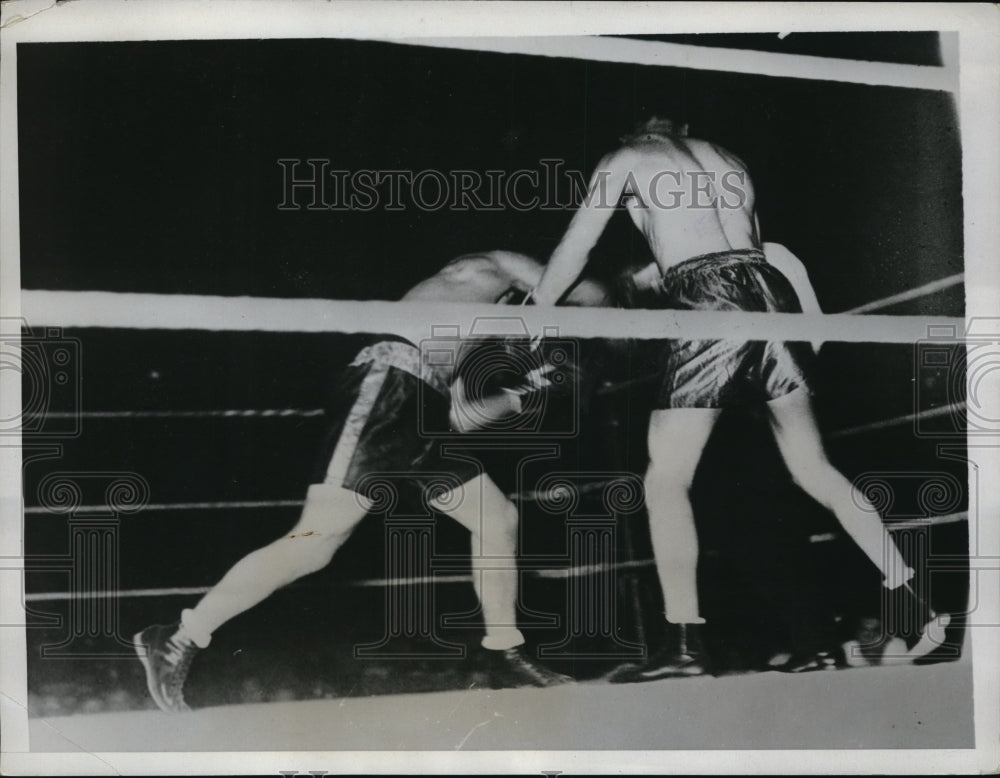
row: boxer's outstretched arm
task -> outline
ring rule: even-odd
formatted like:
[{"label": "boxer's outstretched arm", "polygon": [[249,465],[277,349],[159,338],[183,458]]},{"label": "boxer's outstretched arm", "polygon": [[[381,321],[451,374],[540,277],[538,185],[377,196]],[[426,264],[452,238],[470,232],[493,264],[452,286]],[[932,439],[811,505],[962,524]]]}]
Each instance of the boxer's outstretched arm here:
[{"label": "boxer's outstretched arm", "polygon": [[628,149],[621,149],[605,156],[598,165],[590,181],[585,202],[577,209],[562,239],[552,255],[535,290],[534,299],[539,304],[556,304],[582,272],[593,249],[620,200],[626,186],[635,152]]}]

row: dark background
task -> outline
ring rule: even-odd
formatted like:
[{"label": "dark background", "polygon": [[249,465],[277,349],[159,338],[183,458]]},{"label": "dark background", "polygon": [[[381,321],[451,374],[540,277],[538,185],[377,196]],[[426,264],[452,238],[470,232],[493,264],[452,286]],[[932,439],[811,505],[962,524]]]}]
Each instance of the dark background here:
[{"label": "dark background", "polygon": [[[390,300],[458,254],[492,248],[517,249],[544,259],[562,235],[570,212],[282,211],[282,158],[326,158],[338,169],[538,170],[541,158],[558,158],[585,174],[634,122],[656,113],[690,121],[692,134],[721,143],[746,160],[755,181],[764,239],[785,244],[806,263],[824,310],[843,310],[962,270],[961,157],[952,98],[936,92],[351,41],[268,41],[21,44],[18,49],[21,257],[24,288]],[[873,613],[877,576],[824,512],[791,487],[759,416],[734,414],[721,425],[706,454],[695,489],[703,544],[703,599],[713,625],[712,648],[723,668],[745,671],[793,644],[796,626],[809,614],[845,621]],[[384,574],[384,526],[371,516],[329,567],[226,626],[191,678],[198,703],[468,686],[468,670],[351,660],[352,644],[378,638],[384,622],[383,591],[350,587],[350,581]],[[323,407],[334,379],[360,341],[345,335],[67,330],[76,343],[83,410]],[[324,418],[84,420],[80,437],[64,441],[60,455],[25,466],[25,504],[36,505],[42,476],[57,471],[132,471],[149,480],[152,503],[302,498]],[[121,588],[209,586],[243,554],[283,533],[295,520],[295,510],[148,511],[121,520]],[[950,379],[961,370],[959,351],[948,366],[927,370],[913,346],[832,343],[821,351],[817,401],[824,429],[835,430],[960,400]],[[64,662],[40,658],[40,645],[59,639],[61,627],[30,629],[29,681],[36,713],[148,705],[135,662],[108,659]],[[647,386],[631,390],[591,397],[577,437],[561,440],[550,470],[644,470]],[[850,478],[869,472],[951,474],[966,483],[965,463],[939,457],[939,440],[963,445],[962,419],[940,419],[941,438],[915,436],[912,424],[830,441],[831,456]],[[648,570],[617,581],[623,636],[640,640],[662,606]],[[123,599],[119,616],[123,636],[153,621],[173,620],[193,597]],[[65,516],[28,516],[27,555],[66,554],[69,541]],[[642,239],[619,214],[595,252],[603,263],[642,257]],[[787,39],[801,53],[856,56],[886,48],[861,35],[834,41],[799,35]],[[564,542],[565,523],[525,506],[528,551]],[[965,305],[959,286],[885,312],[961,316]],[[556,612],[565,607],[565,582],[531,580],[524,591],[528,609]],[[621,559],[649,557],[643,513],[620,517]],[[611,383],[643,372],[641,357],[607,359],[600,344],[581,344]],[[966,572],[937,572],[937,606],[960,612],[965,606]],[[900,61],[931,64],[938,54],[930,33],[895,36]],[[933,554],[964,556],[964,524],[930,530]],[[468,535],[441,520],[434,541],[443,554],[462,553]],[[469,586],[443,585],[438,595],[440,613],[471,607]],[[492,475],[512,489],[516,453],[488,458]],[[65,575],[31,573],[28,591],[65,591]],[[894,518],[920,515],[912,485],[901,485]],[[474,621],[448,634],[472,647],[480,635]],[[534,626],[531,643],[557,640],[562,628]],[[584,677],[600,672],[600,663],[567,663],[561,667]],[[32,605],[37,614],[65,613],[64,602]],[[833,533],[834,540],[810,544],[810,535]],[[51,410],[74,410],[62,394]]]},{"label": "dark background", "polygon": [[[457,254],[506,247],[545,259],[570,219],[568,211],[455,212],[448,209],[356,212],[278,211],[284,188],[279,158],[329,158],[332,170],[540,170],[540,160],[555,158],[585,175],[636,121],[657,114],[687,119],[693,135],[721,143],[746,161],[756,184],[764,240],[784,243],[806,263],[826,311],[842,310],[962,270],[960,151],[952,97],[946,93],[543,57],[504,55],[348,40],[22,44],[18,50],[23,286],[34,288],[393,299]],[[621,214],[601,245],[601,255],[620,259],[645,247]],[[944,295],[927,312],[961,314],[961,298]]]}]

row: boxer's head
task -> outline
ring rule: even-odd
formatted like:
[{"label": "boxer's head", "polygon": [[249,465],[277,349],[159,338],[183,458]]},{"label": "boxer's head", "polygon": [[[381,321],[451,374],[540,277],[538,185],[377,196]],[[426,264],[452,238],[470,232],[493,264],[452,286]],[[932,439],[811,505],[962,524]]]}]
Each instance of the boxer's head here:
[{"label": "boxer's head", "polygon": [[638,123],[630,134],[625,135],[620,139],[623,144],[630,144],[658,138],[673,138],[686,137],[688,133],[688,125],[671,119],[654,116]]}]

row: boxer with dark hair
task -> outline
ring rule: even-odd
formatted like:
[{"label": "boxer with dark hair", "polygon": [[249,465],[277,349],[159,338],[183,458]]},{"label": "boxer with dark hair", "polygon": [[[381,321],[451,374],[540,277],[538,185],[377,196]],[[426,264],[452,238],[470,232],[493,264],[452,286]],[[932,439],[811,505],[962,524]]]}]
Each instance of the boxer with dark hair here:
[{"label": "boxer with dark hair", "polygon": [[[831,512],[882,574],[892,607],[906,611],[904,639],[911,659],[934,648],[921,638],[935,614],[908,586],[914,571],[907,566],[872,503],[829,462],[811,405],[808,374],[811,349],[806,343],[681,338],[662,342],[659,358],[660,387],[648,429],[649,463],[645,478],[646,499],[657,569],[665,601],[668,642],[641,666],[626,669],[612,680],[625,682],[704,674],[710,667],[701,642],[701,617],[696,576],[699,548],[689,493],[701,455],[722,409],[739,405],[764,404],[783,459],[795,483]],[[761,249],[752,181],[744,163],[720,145],[686,136],[686,128],[655,118],[626,138],[625,145],[602,158],[591,180],[591,192],[603,191],[605,198],[591,197],[576,211],[533,294],[538,304],[556,304],[580,275],[614,210],[607,203],[621,202],[650,247],[656,264],[646,290],[648,307],[704,311],[801,312],[797,290]],[[781,254],[785,267],[794,268],[794,263]]]}]

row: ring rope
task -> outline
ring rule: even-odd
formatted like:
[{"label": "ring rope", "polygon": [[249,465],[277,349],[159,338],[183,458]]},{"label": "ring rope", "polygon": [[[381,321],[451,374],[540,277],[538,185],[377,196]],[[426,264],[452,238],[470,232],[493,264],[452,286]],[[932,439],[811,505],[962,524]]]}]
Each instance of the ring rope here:
[{"label": "ring rope", "polygon": [[[653,558],[620,562],[584,565],[563,568],[531,569],[522,571],[539,578],[552,579],[565,579],[588,575],[648,567],[656,564]],[[453,574],[428,576],[393,578],[375,578],[344,582],[343,585],[353,587],[381,587],[391,585],[414,585],[440,583],[465,583],[474,581],[472,574]],[[151,588],[117,591],[112,594],[116,597],[151,597],[204,595],[212,587],[173,587],[169,588]],[[891,532],[967,521],[967,511],[950,514],[920,519],[901,520],[885,524]],[[111,592],[98,590],[78,592],[49,592],[24,594],[24,602],[61,601],[75,599],[100,599],[112,596]],[[840,535],[831,532],[814,534],[809,537],[809,543],[820,543],[836,540]]]},{"label": "ring rope", "polygon": [[[43,415],[51,419],[76,418],[86,419],[141,418],[247,418],[291,417],[304,418],[324,416],[324,409],[307,409],[285,408],[281,409],[220,409],[173,411],[142,410],[110,411],[87,411],[71,412],[49,411],[43,414],[28,414],[32,418]],[[843,312],[851,315],[878,310],[906,301],[929,295],[964,282],[965,273],[958,273],[897,294],[869,302]],[[609,395],[655,379],[655,373],[617,383],[606,383],[597,390],[597,395]],[[45,312],[46,295],[76,295],[93,293],[33,291],[25,290],[24,294]],[[862,425],[857,428],[838,432],[834,436],[851,434],[868,426]],[[81,326],[74,323],[64,322],[62,326]],[[163,297],[160,295],[142,295],[146,297]],[[899,417],[899,421],[906,421],[908,417]],[[253,299],[249,298],[219,298],[224,299]],[[100,294],[119,294],[115,293],[95,293]]]},{"label": "ring rope", "polygon": [[851,436],[871,431],[875,431],[900,425],[908,422],[924,420],[948,415],[964,411],[967,407],[966,400],[914,413],[905,414],[879,421],[855,426],[835,431],[828,436],[832,438],[837,438]]},{"label": "ring rope", "polygon": [[755,51],[751,60],[744,49],[708,47],[670,42],[629,39],[613,34],[606,36],[591,35],[565,38],[560,41],[558,53],[554,52],[552,43],[544,37],[516,36],[498,38],[464,37],[404,39],[389,39],[395,43],[549,57],[555,56],[601,62],[614,62],[663,67],[679,67],[770,76],[956,92],[958,88],[956,69],[945,66],[874,62],[778,52]]},{"label": "ring rope", "polygon": [[[305,504],[305,500],[262,500],[258,501],[212,501],[177,503],[158,503],[148,504],[142,507],[142,511],[165,511],[188,510],[192,511],[201,510],[226,510],[280,508],[300,508]],[[43,506],[29,506],[24,509],[25,515],[62,515],[66,513],[81,514],[107,514],[111,512],[110,506],[106,505],[95,504],[75,506],[71,511],[54,510]]]},{"label": "ring rope", "polygon": [[965,276],[964,272],[942,278],[912,289],[870,302],[842,312],[848,314],[858,314],[883,309],[899,303],[908,301],[929,295],[964,282]]},{"label": "ring rope", "polygon": [[[51,412],[44,414],[50,418],[224,418],[313,417],[324,415],[323,409],[219,409],[184,411],[107,411]],[[121,302],[122,297],[163,298],[163,295],[124,295],[117,293],[77,293],[23,290],[22,296],[27,310],[40,309],[44,321],[63,326],[115,326],[135,329],[134,322],[116,322],[113,316],[82,325],[70,316],[68,320],[53,312],[53,296],[64,301],[84,295],[96,295]],[[189,510],[279,508],[297,508],[305,504],[301,499],[256,501],[167,503],[147,505],[144,510]],[[849,316],[876,310],[931,294],[963,282],[965,274],[959,273],[846,311],[839,316]],[[830,437],[842,437],[885,428],[916,420],[936,417],[964,410],[965,401],[913,414],[908,414],[833,432]],[[533,571],[541,577],[567,577],[610,569],[649,566],[654,560],[634,560],[613,565]],[[968,520],[967,511],[924,519],[886,523],[892,531]],[[156,596],[204,594],[208,587],[148,589],[119,592],[119,596]],[[45,593],[25,595],[26,601],[37,601],[108,596],[106,592]],[[608,394],[651,379],[650,375],[603,387],[598,392]],[[107,513],[108,506],[89,505],[76,507],[73,513]],[[536,500],[552,495],[533,491],[509,497],[522,500]],[[179,326],[174,319],[167,315],[167,322],[159,321],[159,327],[191,329],[190,320]],[[26,515],[51,514],[51,510],[42,506],[27,506],[24,511]],[[471,576],[437,576],[433,580],[443,582],[471,580]],[[822,542],[836,539],[835,533],[823,533],[810,537],[811,542]],[[388,585],[388,579],[371,579],[354,583],[360,586]],[[226,329],[255,330],[260,328],[241,322],[235,327],[231,321]],[[585,485],[580,491],[595,491],[605,487],[606,481]],[[931,316],[936,322],[945,321],[961,327],[962,320]],[[424,579],[393,579],[393,583],[418,583]],[[327,301],[306,301],[325,305],[344,305]],[[215,298],[221,300],[251,300],[255,298]],[[298,303],[298,301],[270,300],[270,303]],[[753,319],[774,314],[749,314]],[[284,331],[302,331],[292,327],[280,327]],[[684,320],[684,315],[676,317],[675,326]],[[477,334],[491,334],[480,327]],[[629,337],[637,337],[634,330],[629,332]],[[173,295],[174,299],[193,297]],[[305,331],[318,331],[313,325]],[[796,339],[803,339],[803,333],[799,332]],[[837,336],[839,341],[852,339]],[[812,319],[829,317],[807,316]],[[348,302],[348,308],[358,305]],[[500,334],[510,334],[506,328]],[[891,317],[897,319],[918,317]],[[693,312],[670,312],[688,314]]]},{"label": "ring rope", "polygon": [[[911,343],[926,337],[929,325],[965,330],[962,317],[789,313],[725,312],[678,310],[602,309],[552,306],[518,307],[516,316],[499,315],[496,304],[359,301],[125,293],[22,290],[22,315],[34,326],[88,328],[293,332],[394,333],[417,343],[433,340],[439,327],[449,330],[449,337],[510,336],[512,319],[525,335],[596,338],[668,339],[692,336],[716,339],[784,341],[821,341],[830,337],[842,342]],[[142,311],[143,327],[137,327],[136,311]]]},{"label": "ring rope", "polygon": [[[178,411],[105,411],[49,412],[42,414],[29,414],[30,419],[42,415],[50,419],[78,418],[85,419],[127,419],[166,418],[194,419],[209,418],[238,418],[242,419],[265,418],[311,418],[325,416],[325,410],[321,408],[311,409],[286,408],[282,409],[218,409]],[[911,421],[923,420],[960,412],[966,409],[966,400],[947,405],[842,429],[829,433],[829,437],[834,438],[850,436],[869,431],[884,429]],[[656,377],[652,375],[603,386],[597,392],[601,395],[609,395],[648,381]]]},{"label": "ring rope", "polygon": [[[156,503],[143,506],[145,511],[201,510],[228,510],[302,507],[305,500],[259,500],[255,501],[209,501],[174,503]],[[883,420],[841,429],[829,434],[829,438],[841,438],[884,429],[910,422],[924,420],[961,412],[966,409],[966,402],[962,401],[915,413],[906,414]],[[524,492],[508,494],[509,498],[516,501],[537,501],[556,496],[552,490],[542,491],[529,490]],[[85,514],[108,513],[108,505],[80,505],[72,509],[74,513]],[[41,506],[27,506],[24,510],[24,515],[47,515],[64,513]],[[602,489],[612,482],[601,480],[582,485],[577,491],[588,493]],[[313,416],[322,414],[322,409],[297,412],[301,416]],[[248,418],[268,411],[242,411]],[[220,413],[231,414],[229,410]]]},{"label": "ring rope", "polygon": [[[143,511],[210,510],[229,510],[303,507],[305,500],[259,500],[255,501],[209,501],[174,503],[155,503],[144,506]],[[947,415],[964,411],[967,402],[962,401],[944,406],[842,429],[829,434],[829,438],[841,438],[889,428],[903,424]],[[521,502],[539,501],[558,498],[557,490],[527,491],[507,494],[509,499]],[[72,512],[78,514],[97,514],[110,512],[109,506],[96,504],[75,506]],[[586,494],[600,490],[614,482],[609,480],[598,480],[576,487],[579,493]],[[44,506],[25,506],[24,515],[62,515],[65,511],[52,510]],[[308,415],[319,415],[320,411]]]},{"label": "ring rope", "polygon": [[180,418],[299,418],[321,417],[326,413],[323,408],[313,409],[283,408],[285,409],[216,409],[171,411],[163,410],[88,411],[70,412],[59,411],[25,415],[28,419],[40,416],[51,419],[60,419],[77,418],[81,419]]}]

